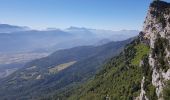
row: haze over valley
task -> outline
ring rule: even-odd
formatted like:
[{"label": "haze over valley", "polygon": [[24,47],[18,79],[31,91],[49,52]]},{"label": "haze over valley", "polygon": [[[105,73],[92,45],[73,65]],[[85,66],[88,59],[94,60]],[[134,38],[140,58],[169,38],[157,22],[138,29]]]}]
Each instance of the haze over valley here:
[{"label": "haze over valley", "polygon": [[33,0],[2,0],[0,3],[0,59],[0,100],[170,100],[170,0],[118,0]]},{"label": "haze over valley", "polygon": [[[23,26],[17,26],[5,24],[0,24],[0,57],[1,77],[6,76],[8,76],[10,72],[14,72],[12,69],[17,70],[17,69],[22,67],[25,63],[37,58],[45,57],[55,51],[63,49],[67,49],[72,48],[78,46],[93,45],[95,46],[105,44],[112,41],[120,41],[128,39],[128,38],[136,36],[138,32],[137,30],[124,30],[118,31],[104,30],[90,29],[84,28],[72,27],[62,30],[54,28],[53,29],[39,30],[33,30],[30,28]],[[9,70],[10,66],[14,66],[15,64],[15,68],[10,69]],[[122,36],[123,37],[119,38],[121,34]],[[5,68],[4,66],[9,66]]]}]

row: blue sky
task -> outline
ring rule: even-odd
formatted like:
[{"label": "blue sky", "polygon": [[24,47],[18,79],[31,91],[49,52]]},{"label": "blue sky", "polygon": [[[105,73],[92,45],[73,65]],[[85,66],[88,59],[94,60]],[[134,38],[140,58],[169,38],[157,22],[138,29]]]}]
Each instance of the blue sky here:
[{"label": "blue sky", "polygon": [[[27,26],[38,29],[41,29],[49,27],[52,28],[66,28],[70,26],[83,27],[101,29],[109,29],[113,30],[130,29],[136,29],[140,30],[142,27],[143,22],[146,15],[147,11],[149,5],[152,0],[0,0],[0,23],[3,23],[16,25]],[[170,0],[166,0],[166,1],[170,1]]]}]

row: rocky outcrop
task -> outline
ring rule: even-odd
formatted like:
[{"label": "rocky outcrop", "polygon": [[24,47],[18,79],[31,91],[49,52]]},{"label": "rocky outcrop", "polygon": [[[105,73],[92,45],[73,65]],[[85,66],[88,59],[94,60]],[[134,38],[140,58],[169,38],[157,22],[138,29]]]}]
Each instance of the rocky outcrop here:
[{"label": "rocky outcrop", "polygon": [[141,91],[140,95],[139,100],[149,100],[146,96],[146,91],[145,93],[144,87],[145,77],[143,77],[141,84]]},{"label": "rocky outcrop", "polygon": [[[162,1],[156,0],[150,5],[147,15],[147,16],[145,20],[143,28],[144,38],[148,39],[149,41],[150,49],[151,49],[150,53],[148,57],[150,66],[152,71],[152,84],[156,89],[156,94],[159,100],[163,100],[163,92],[162,94],[163,88],[167,85],[164,83],[168,80],[170,80],[170,4]],[[148,100],[144,92],[144,89],[141,89],[141,95],[140,100]],[[143,83],[144,78],[141,83],[141,84],[145,84]],[[146,97],[146,98],[142,98],[145,97]],[[143,88],[142,86],[141,88]]]}]

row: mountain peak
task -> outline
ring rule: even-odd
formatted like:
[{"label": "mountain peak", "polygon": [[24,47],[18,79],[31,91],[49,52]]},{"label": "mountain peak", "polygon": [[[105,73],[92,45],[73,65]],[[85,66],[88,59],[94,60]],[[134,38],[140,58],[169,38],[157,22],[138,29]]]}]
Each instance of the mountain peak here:
[{"label": "mountain peak", "polygon": [[89,29],[84,27],[80,27],[70,26],[70,27],[65,30],[69,30],[76,31],[78,30],[81,31],[79,30],[83,31],[91,30]]},{"label": "mountain peak", "polygon": [[164,14],[169,14],[170,10],[169,11],[170,5],[170,3],[164,2],[165,1],[156,0],[154,1],[150,4],[150,9],[149,10],[151,15],[157,18],[162,18],[160,17]]},{"label": "mountain peak", "polygon": [[145,34],[144,36],[149,39],[151,39],[151,47],[154,48],[153,41],[155,37],[157,37],[158,34],[162,36],[160,37],[164,37],[170,32],[169,28],[170,30],[170,15],[169,17],[170,11],[170,3],[164,2],[165,1],[156,0],[152,2],[148,11],[146,18],[144,22],[143,31]]},{"label": "mountain peak", "polygon": [[156,8],[160,8],[158,9],[163,8],[163,9],[169,7],[170,5],[170,3],[168,3],[164,1],[159,0],[155,0],[151,3],[150,7]]},{"label": "mountain peak", "polygon": [[[146,39],[149,41],[149,45],[151,49],[149,55],[148,60],[149,58],[149,65],[152,69],[152,78],[151,76],[152,81],[151,82],[154,87],[156,87],[156,94],[158,98],[162,100],[163,95],[163,91],[166,86],[167,79],[168,80],[170,80],[170,58],[169,60],[170,54],[170,48],[169,44],[170,36],[170,3],[158,0],[156,0],[152,2],[148,11],[148,13],[144,23],[143,31],[142,31],[144,35],[143,35],[145,39]],[[143,93],[145,92],[141,92],[142,97],[140,98],[147,96]]]},{"label": "mountain peak", "polygon": [[14,25],[6,24],[0,24],[0,33],[9,33],[14,32],[23,31],[30,30],[30,28],[25,26],[21,26],[23,27]]}]

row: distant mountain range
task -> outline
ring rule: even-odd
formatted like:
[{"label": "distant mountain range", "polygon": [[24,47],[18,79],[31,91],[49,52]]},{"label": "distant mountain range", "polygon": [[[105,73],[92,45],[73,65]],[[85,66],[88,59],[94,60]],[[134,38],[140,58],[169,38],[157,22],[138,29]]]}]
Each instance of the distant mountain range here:
[{"label": "distant mountain range", "polygon": [[104,38],[108,39],[107,38],[113,41],[120,41],[125,40],[131,37],[137,36],[139,32],[138,30],[122,30],[118,31],[106,30],[96,29],[92,29],[81,27],[83,28],[75,27],[71,26],[71,27],[66,29],[65,31],[70,32],[68,33],[79,34],[81,36],[82,34],[87,35],[93,35],[98,37],[99,38]]},{"label": "distant mountain range", "polygon": [[[47,45],[54,43],[51,47],[57,51],[48,56],[31,61],[27,63],[21,68],[11,74],[11,71],[7,70],[8,77],[0,79],[0,99],[3,100],[170,100],[170,29],[170,3],[159,0],[153,0],[149,7],[148,13],[144,22],[143,30],[136,37],[125,40],[124,39],[130,36],[133,36],[131,32],[138,32],[132,30],[130,31],[126,30],[118,31],[100,30],[72,27],[65,30],[52,29],[44,31],[28,31],[8,33],[1,33],[1,38],[12,39],[20,39],[17,43],[25,41],[27,38],[27,47],[31,38],[32,43],[37,43],[41,42],[42,45]],[[70,48],[68,49],[57,50],[60,48]],[[34,46],[41,47],[41,44]],[[38,50],[33,52],[40,52],[40,49]],[[59,45],[55,43],[59,41]],[[39,42],[35,42],[36,39]],[[78,45],[78,47],[73,47]],[[111,42],[109,42],[111,38]]]},{"label": "distant mountain range", "polygon": [[60,49],[65,49],[74,47],[78,46],[89,45],[101,45],[99,44],[104,42],[100,42],[104,40],[106,43],[106,39],[108,42],[113,41],[119,41],[124,40],[137,35],[138,31],[134,30],[129,30],[115,31],[105,30],[89,29],[85,28],[71,27],[64,30],[56,29],[55,28],[44,30],[33,30],[27,27],[17,26],[10,25],[6,24],[0,24],[0,53],[7,53],[26,52],[33,52],[31,51],[38,52],[53,52]]},{"label": "distant mountain range", "polygon": [[26,31],[30,29],[27,27],[22,27],[13,25],[5,24],[0,24],[0,33],[8,33],[22,31]]},{"label": "distant mountain range", "polygon": [[[73,47],[82,46],[86,46],[90,45],[97,46],[101,45],[106,44],[112,41],[118,41],[122,40],[135,36],[138,32],[139,31],[132,30],[116,31],[102,30],[90,29],[86,28],[72,27],[62,30],[54,28],[49,28],[45,30],[32,30],[31,28],[23,26],[19,26],[6,24],[0,24],[0,73],[2,77],[9,75],[7,71],[9,71],[9,69],[11,73],[13,69],[15,70],[22,67],[27,62],[33,59],[39,58],[44,56],[45,53],[47,55],[58,50],[71,48]],[[119,35],[123,35],[120,39]],[[32,56],[32,55],[36,55],[37,56]]]}]

